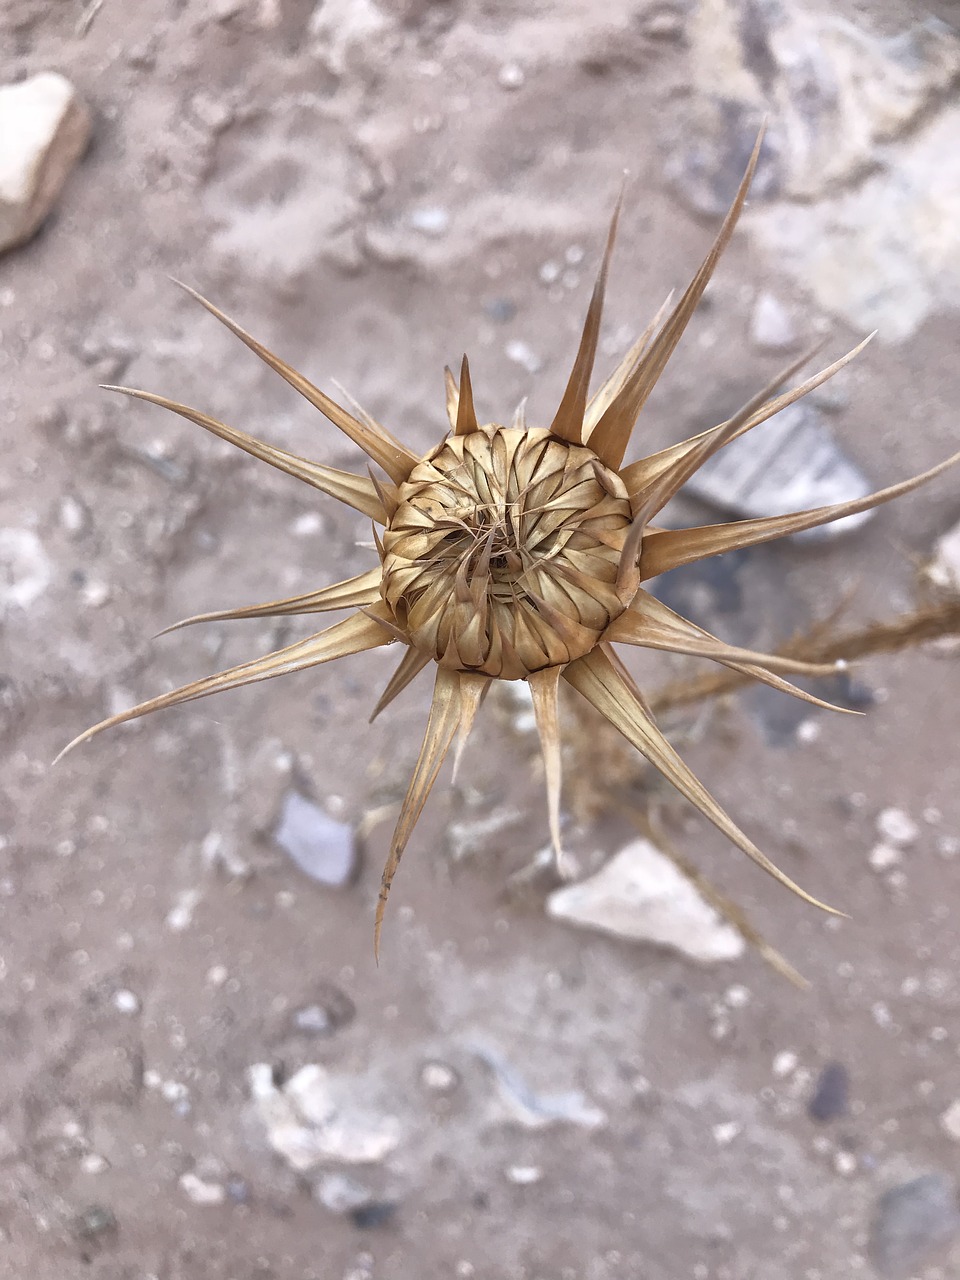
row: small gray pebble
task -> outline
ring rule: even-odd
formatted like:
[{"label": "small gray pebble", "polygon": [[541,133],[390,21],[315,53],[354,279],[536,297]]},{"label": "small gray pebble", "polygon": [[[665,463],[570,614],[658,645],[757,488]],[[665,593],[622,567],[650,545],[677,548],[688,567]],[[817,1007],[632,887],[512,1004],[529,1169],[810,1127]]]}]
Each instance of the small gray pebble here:
[{"label": "small gray pebble", "polygon": [[808,1105],[808,1113],[811,1118],[819,1122],[824,1123],[837,1119],[847,1114],[849,1107],[850,1080],[848,1070],[839,1062],[831,1062],[824,1066],[819,1076],[814,1093]]},{"label": "small gray pebble", "polygon": [[889,1190],[879,1199],[871,1228],[868,1248],[871,1259],[880,1275],[896,1280],[913,1272],[918,1264],[931,1252],[948,1244],[960,1230],[960,1209],[952,1180],[943,1174],[934,1173],[924,1175]]}]

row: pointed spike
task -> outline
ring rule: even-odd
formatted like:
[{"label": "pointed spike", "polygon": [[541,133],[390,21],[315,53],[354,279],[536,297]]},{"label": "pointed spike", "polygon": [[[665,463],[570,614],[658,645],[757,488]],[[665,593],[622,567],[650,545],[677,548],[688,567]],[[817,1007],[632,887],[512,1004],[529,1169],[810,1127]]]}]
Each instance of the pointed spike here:
[{"label": "pointed spike", "polygon": [[673,299],[675,291],[671,291],[653,318],[610,376],[602,385],[588,403],[585,419],[584,436],[592,448],[600,448],[609,453],[612,447],[605,434],[593,442],[593,435],[597,425],[604,416],[611,403],[616,399],[647,349],[654,334],[659,331]]},{"label": "pointed spike", "polygon": [[528,397],[524,396],[519,402],[514,412],[512,423],[513,429],[526,430],[526,409]]},{"label": "pointed spike", "polygon": [[492,682],[488,677],[473,672],[461,672],[459,692],[461,711],[461,715],[453,764],[452,781],[456,782],[459,772],[465,748],[474,724],[477,713],[485,698]]},{"label": "pointed spike", "polygon": [[755,171],[765,131],[761,128],[737,194],[708,253],[680,301],[645,355],[641,359],[619,394],[609,406],[597,426],[593,435],[604,442],[603,452],[594,444],[595,451],[611,469],[619,469],[636,420],[683,334],[715,270],[721,256],[732,236],[745,202]]},{"label": "pointed spike", "polygon": [[444,371],[446,410],[451,430],[456,431],[459,397],[459,389],[455,378],[449,366],[445,366]]},{"label": "pointed spike", "polygon": [[418,458],[385,429],[369,425],[358,420],[255,339],[248,332],[195,290],[177,279],[173,281],[230,330],[246,345],[376,462],[396,484],[407,479]]},{"label": "pointed spike", "polygon": [[642,546],[640,566],[642,580],[648,580],[670,570],[723,552],[757,545],[871,509],[912,491],[960,462],[960,451],[928,471],[859,499],[777,517],[767,517],[693,528],[648,532]]},{"label": "pointed spike", "polygon": [[834,916],[844,914],[810,896],[770,861],[736,825],[699,781],[673,749],[635,699],[601,649],[596,649],[585,657],[575,661],[564,669],[563,678],[579,692],[622,734],[696,807],[755,863],[804,900]]},{"label": "pointed spike", "polygon": [[561,868],[563,861],[560,821],[560,806],[562,771],[558,692],[561,668],[556,666],[546,668],[530,675],[528,679],[541,746],[544,764],[548,803],[549,826],[557,867]]},{"label": "pointed spike", "polygon": [[55,763],[74,748],[103,731],[159,710],[202,698],[213,694],[319,665],[337,658],[364,651],[388,643],[390,639],[377,624],[377,620],[359,613],[323,631],[277,651],[210,676],[149,700],[130,709],[112,716],[86,730],[65,747],[56,758]]},{"label": "pointed spike", "polygon": [[[727,421],[696,436],[641,459],[623,469],[621,476],[632,500],[640,502],[642,493],[665,471],[682,456],[709,437],[717,437],[728,425]],[[858,356],[877,334],[875,330],[838,360],[789,391],[770,400],[746,421],[727,443],[760,425],[822,385]]]},{"label": "pointed spike", "polygon": [[464,435],[477,431],[479,427],[475,411],[472,387],[467,357],[465,353],[462,359],[456,421],[454,431],[454,435]]},{"label": "pointed spike", "polygon": [[638,517],[646,525],[682,487],[686,482],[706,461],[743,430],[745,426],[766,403],[779,387],[810,359],[812,352],[808,352],[785,368],[719,429],[714,433],[707,433],[688,451],[675,460],[641,495]]},{"label": "pointed spike", "polygon": [[398,489],[394,484],[384,484],[374,474],[372,470],[368,465],[368,475],[386,514],[388,523],[395,514],[400,504]]},{"label": "pointed spike", "polygon": [[385,909],[393,879],[407,842],[433,786],[451,744],[460,719],[460,706],[458,673],[438,666],[432,702],[422,747],[398,819],[382,876],[375,917],[374,944],[375,958],[379,964],[380,939]]},{"label": "pointed spike", "polygon": [[579,346],[566,388],[550,429],[554,435],[572,444],[582,444],[584,440],[585,416],[590,382],[597,350],[608,271],[616,236],[625,191],[625,182],[617,198],[610,224],[602,260],[586,316]]},{"label": "pointed spike", "polygon": [[177,622],[157,633],[158,637],[197,623],[262,617],[298,615],[371,605],[379,599],[381,570],[375,569],[350,579],[316,591],[268,603],[195,615]]},{"label": "pointed spike", "polygon": [[412,646],[407,645],[402,659],[389,681],[371,714],[369,722],[372,723],[379,715],[416,677],[431,660],[430,656]]},{"label": "pointed spike", "polygon": [[386,513],[373,485],[366,479],[307,460],[281,449],[273,447],[194,409],[156,394],[128,387],[103,384],[101,389],[117,393],[152,404],[170,411],[234,445],[254,457],[269,464],[382,523],[386,523]]}]

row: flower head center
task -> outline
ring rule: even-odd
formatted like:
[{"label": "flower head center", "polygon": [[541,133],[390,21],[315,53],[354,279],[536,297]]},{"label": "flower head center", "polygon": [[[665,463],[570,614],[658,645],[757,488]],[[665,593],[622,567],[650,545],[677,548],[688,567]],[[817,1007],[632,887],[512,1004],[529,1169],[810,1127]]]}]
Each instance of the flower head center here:
[{"label": "flower head center", "polygon": [[568,444],[545,431],[492,426],[448,439],[417,465],[399,491],[399,506],[384,531],[382,595],[411,643],[447,667],[515,680],[546,667],[564,664],[591,651],[622,606],[616,591],[619,555],[631,518],[630,500],[618,475],[604,466],[588,447]]}]

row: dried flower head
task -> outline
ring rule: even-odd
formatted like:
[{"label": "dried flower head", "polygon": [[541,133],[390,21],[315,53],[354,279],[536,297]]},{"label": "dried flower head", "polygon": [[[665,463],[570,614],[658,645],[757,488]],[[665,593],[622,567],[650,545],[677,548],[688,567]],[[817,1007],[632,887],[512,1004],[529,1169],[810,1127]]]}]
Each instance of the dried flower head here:
[{"label": "dried flower head", "polygon": [[865,343],[787,393],[775,393],[808,357],[789,368],[733,417],[700,435],[624,466],[624,455],[636,420],[678,342],[735,228],[756,165],[759,139],[736,198],[706,258],[676,307],[658,315],[597,392],[588,397],[608,269],[619,213],[618,202],[569,382],[550,427],[527,427],[521,405],[510,426],[477,421],[466,357],[458,383],[447,369],[447,409],[452,433],[421,459],[367,415],[344,410],[194,291],[192,295],[360,447],[388,478],[361,477],[299,458],[165,397],[127,388],[110,388],[162,406],[372,518],[381,563],[360,576],[295,598],[190,618],[184,622],[353,610],[347,619],[288,647],[161,695],[86,730],[70,747],[105,729],[157,710],[394,642],[404,647],[402,658],[374,710],[375,716],[431,662],[436,666],[433,698],[423,743],[390,845],[376,914],[375,945],[378,949],[385,902],[404,848],[455,737],[457,760],[492,680],[528,680],[545,760],[551,836],[559,854],[560,760],[558,689],[561,678],[586,698],[705,815],[755,862],[807,901],[823,906],[792,882],[742,833],[669,745],[612,645],[622,643],[708,658],[816,705],[828,704],[788,682],[781,673],[825,675],[835,667],[733,648],[679,616],[643,589],[642,583],[669,570],[728,550],[755,545],[871,508],[916,488],[959,459],[957,455],[935,469],[861,499],[786,516],[675,530],[656,528],[655,516],[695,471],[719,449],[823,383],[857,354]]}]

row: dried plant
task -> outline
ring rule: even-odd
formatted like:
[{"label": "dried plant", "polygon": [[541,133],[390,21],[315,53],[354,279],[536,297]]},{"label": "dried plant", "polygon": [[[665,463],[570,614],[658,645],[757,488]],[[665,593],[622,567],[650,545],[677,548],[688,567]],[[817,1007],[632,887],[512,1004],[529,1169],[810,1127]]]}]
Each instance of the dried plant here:
[{"label": "dried plant", "polygon": [[613,644],[624,643],[704,657],[818,705],[830,705],[789,683],[781,673],[827,675],[835,666],[735,649],[677,615],[641,587],[644,581],[699,559],[794,533],[876,506],[920,485],[960,458],[862,499],[786,516],[680,530],[655,528],[655,516],[695,471],[722,447],[823,383],[861,350],[860,346],[790,392],[774,394],[806,361],[799,361],[731,418],[701,435],[624,466],[624,457],[634,425],[705,290],[742,210],[759,153],[760,138],[735,199],[706,258],[675,308],[663,309],[592,398],[588,394],[598,340],[606,280],[620,209],[617,204],[570,379],[550,427],[527,427],[522,406],[509,426],[478,422],[466,357],[458,381],[447,371],[447,409],[452,433],[421,459],[366,414],[347,412],[194,291],[189,292],[364,451],[387,479],[357,476],[294,456],[165,397],[127,388],[109,388],[168,409],[372,518],[380,564],[360,576],[292,599],[198,616],[178,625],[214,619],[303,614],[350,608],[349,618],[288,647],[162,695],[89,728],[71,747],[104,729],[161,709],[391,643],[403,645],[403,656],[373,712],[378,715],[429,663],[435,665],[435,685],[425,736],[391,842],[376,912],[375,946],[378,951],[384,908],[401,855],[455,737],[457,762],[491,680],[528,680],[544,754],[551,836],[559,854],[561,775],[557,692],[560,679],[579,692],[755,863],[809,902],[823,907],[773,865],[714,800],[661,734],[643,695],[615,654]]}]

